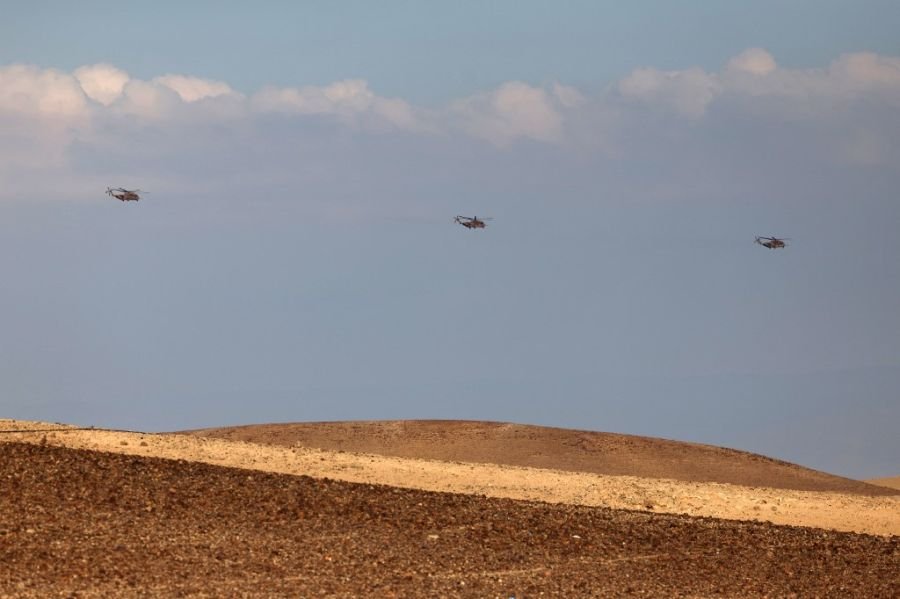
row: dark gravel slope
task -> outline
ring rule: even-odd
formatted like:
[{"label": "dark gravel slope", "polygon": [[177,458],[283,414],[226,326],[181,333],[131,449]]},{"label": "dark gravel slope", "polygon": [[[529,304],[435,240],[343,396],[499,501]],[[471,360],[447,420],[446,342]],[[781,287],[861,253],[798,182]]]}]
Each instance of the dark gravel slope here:
[{"label": "dark gravel slope", "polygon": [[24,444],[0,443],[0,597],[151,596],[434,597],[565,597],[643,595],[658,596],[771,596],[900,597],[900,540],[769,525],[530,503],[371,486],[222,468],[196,463],[143,458]]}]

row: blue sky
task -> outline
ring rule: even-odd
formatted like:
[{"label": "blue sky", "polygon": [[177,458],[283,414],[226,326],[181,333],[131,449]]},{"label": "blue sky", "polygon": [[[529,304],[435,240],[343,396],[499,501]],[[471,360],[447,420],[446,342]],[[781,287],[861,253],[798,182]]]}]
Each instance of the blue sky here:
[{"label": "blue sky", "polygon": [[[0,415],[147,430],[168,430],[251,422],[396,418],[489,419],[660,436],[741,448],[856,477],[895,475],[900,469],[896,424],[900,419],[900,200],[900,9],[895,2],[796,2],[740,3],[459,3],[292,3],[236,4],[8,3],[0,34]],[[111,184],[150,190],[141,203],[121,204],[102,193]],[[456,213],[495,217],[484,231],[469,231],[451,223]],[[771,252],[752,243],[755,235],[791,236],[789,249]]]}]

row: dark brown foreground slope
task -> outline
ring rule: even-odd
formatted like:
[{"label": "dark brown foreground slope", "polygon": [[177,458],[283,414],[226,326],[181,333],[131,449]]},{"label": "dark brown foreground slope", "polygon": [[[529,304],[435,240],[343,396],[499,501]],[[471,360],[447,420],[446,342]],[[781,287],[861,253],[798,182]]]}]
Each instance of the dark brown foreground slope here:
[{"label": "dark brown foreground slope", "polygon": [[758,487],[861,494],[874,496],[898,494],[895,490],[832,475],[751,453],[706,445],[627,435],[512,424],[470,421],[359,421],[254,425],[190,431],[196,435],[289,446],[293,445],[412,458],[524,466],[610,475],[624,475],[698,482],[716,482]]},{"label": "dark brown foreground slope", "polygon": [[108,596],[401,596],[532,597],[652,595],[657,596],[821,596],[896,597],[900,591],[900,540],[790,527],[530,503],[344,483],[223,468],[201,464],[9,442],[0,447],[0,596],[31,597]]}]

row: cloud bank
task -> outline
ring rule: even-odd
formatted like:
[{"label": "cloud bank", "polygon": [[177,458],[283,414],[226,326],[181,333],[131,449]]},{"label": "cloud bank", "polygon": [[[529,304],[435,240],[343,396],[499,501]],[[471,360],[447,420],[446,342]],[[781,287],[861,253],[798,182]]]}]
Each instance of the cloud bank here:
[{"label": "cloud bank", "polygon": [[[57,169],[73,173],[90,155],[105,157],[95,176],[136,171],[167,153],[185,156],[186,151],[213,171],[212,159],[225,157],[228,145],[251,144],[260,155],[270,145],[287,152],[298,151],[297,138],[314,146],[370,136],[403,136],[437,144],[483,144],[497,152],[516,152],[518,147],[538,144],[557,151],[638,156],[659,151],[660,139],[678,137],[683,144],[699,143],[743,121],[792,129],[792,135],[806,135],[810,144],[829,146],[832,160],[851,166],[900,164],[900,58],[869,53],[846,54],[821,69],[793,69],[780,66],[772,55],[762,48],[750,48],[729,60],[715,73],[696,67],[668,71],[641,66],[594,95],[557,82],[539,86],[516,80],[436,107],[418,107],[401,98],[380,96],[365,79],[341,80],[324,86],[268,87],[244,95],[224,82],[183,74],[165,74],[150,80],[139,80],[111,64],[85,65],[71,72],[18,64],[0,67],[0,173],[4,183],[0,197],[15,195],[36,172]],[[239,150],[240,161],[251,159],[247,151]]]}]

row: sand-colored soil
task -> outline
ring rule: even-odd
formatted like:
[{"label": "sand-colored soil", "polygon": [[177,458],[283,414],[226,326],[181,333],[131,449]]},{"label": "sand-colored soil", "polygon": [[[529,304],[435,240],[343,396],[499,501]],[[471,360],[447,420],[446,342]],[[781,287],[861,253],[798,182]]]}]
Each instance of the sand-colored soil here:
[{"label": "sand-colored soil", "polygon": [[620,476],[506,465],[429,460],[301,447],[289,447],[180,434],[154,434],[80,429],[43,423],[0,420],[0,431],[24,430],[0,433],[0,441],[18,441],[141,456],[149,456],[271,472],[407,488],[574,505],[594,506],[739,520],[751,520],[880,535],[900,535],[900,496],[872,496],[860,494],[754,487],[732,484],[631,476]]},{"label": "sand-colored soil", "polygon": [[757,454],[714,446],[639,436],[506,423],[475,421],[400,420],[266,424],[187,431],[194,435],[293,447],[304,447],[365,453],[405,458],[506,465],[575,472],[697,482],[729,483],[742,486],[873,495],[896,494],[884,488],[810,469]]},{"label": "sand-colored soil", "polygon": [[887,477],[867,480],[866,482],[873,485],[884,486],[882,487],[898,490],[900,490],[900,476],[893,477]]}]

